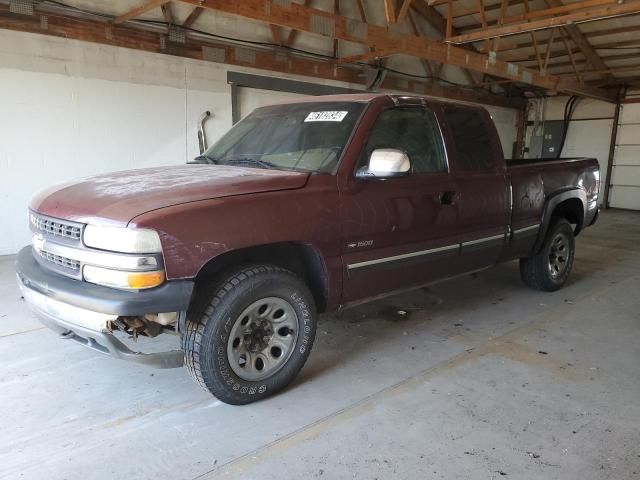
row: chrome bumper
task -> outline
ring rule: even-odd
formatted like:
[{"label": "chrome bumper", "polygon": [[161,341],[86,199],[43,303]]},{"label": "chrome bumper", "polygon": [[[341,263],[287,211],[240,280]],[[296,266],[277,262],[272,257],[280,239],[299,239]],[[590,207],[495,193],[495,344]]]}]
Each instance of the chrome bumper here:
[{"label": "chrome bumper", "polygon": [[130,349],[110,332],[108,322],[118,319],[118,315],[102,313],[82,308],[56,300],[25,285],[18,275],[18,283],[26,303],[36,316],[43,324],[59,334],[61,338],[73,340],[101,353],[125,360],[160,368],[174,368],[183,366],[183,352],[179,350],[155,353],[146,353],[136,352]]}]

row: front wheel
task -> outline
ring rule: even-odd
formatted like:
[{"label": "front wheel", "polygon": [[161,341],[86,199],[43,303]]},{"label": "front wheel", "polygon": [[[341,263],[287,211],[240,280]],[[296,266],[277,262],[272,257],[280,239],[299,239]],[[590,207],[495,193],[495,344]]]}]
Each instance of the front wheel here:
[{"label": "front wheel", "polygon": [[562,287],[566,281],[571,271],[574,259],[575,249],[575,241],[573,229],[568,221],[564,219],[558,219],[551,224],[540,252],[533,256],[520,260],[520,266],[521,278],[526,285],[537,290],[548,291],[555,291]]},{"label": "front wheel", "polygon": [[316,328],[316,315],[313,297],[304,283],[292,272],[275,266],[259,265],[245,268],[231,275],[207,293],[201,293],[188,315],[183,341],[185,364],[192,378],[221,401],[236,405],[246,404],[274,394],[288,385],[295,377],[306,361],[314,341]]}]

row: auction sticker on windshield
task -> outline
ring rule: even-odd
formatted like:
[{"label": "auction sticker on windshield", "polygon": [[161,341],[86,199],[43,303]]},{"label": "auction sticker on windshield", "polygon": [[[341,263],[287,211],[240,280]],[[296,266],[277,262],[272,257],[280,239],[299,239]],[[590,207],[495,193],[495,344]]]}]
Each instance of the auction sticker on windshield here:
[{"label": "auction sticker on windshield", "polygon": [[306,118],[304,122],[313,122],[324,121],[341,122],[345,118],[348,112],[346,111],[322,111],[318,112],[310,112]]}]

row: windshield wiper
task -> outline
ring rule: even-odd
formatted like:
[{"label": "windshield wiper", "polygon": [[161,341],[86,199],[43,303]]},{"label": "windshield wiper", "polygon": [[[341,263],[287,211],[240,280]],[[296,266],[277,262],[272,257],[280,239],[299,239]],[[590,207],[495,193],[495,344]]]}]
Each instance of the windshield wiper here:
[{"label": "windshield wiper", "polygon": [[276,168],[276,169],[280,168],[278,166],[272,163],[257,159],[246,157],[241,158],[224,159],[224,163],[232,165],[233,164],[242,164],[255,165],[261,168],[268,169]]},{"label": "windshield wiper", "polygon": [[219,162],[213,157],[209,156],[205,154],[203,154],[194,158],[192,162],[188,162],[191,163],[199,163],[216,164]]}]

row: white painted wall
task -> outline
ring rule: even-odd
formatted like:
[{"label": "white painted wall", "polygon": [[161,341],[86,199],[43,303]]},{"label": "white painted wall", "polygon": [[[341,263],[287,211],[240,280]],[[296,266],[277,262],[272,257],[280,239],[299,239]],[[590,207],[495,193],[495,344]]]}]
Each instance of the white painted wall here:
[{"label": "white painted wall", "polygon": [[[75,178],[111,171],[158,165],[181,164],[198,154],[196,130],[198,117],[204,110],[211,110],[215,116],[206,123],[208,140],[215,141],[231,126],[230,88],[226,81],[227,68],[218,64],[52,37],[0,30],[0,220],[5,229],[0,241],[0,255],[14,253],[31,240],[25,215],[29,199],[40,189]],[[261,74],[265,72],[234,67],[233,70]],[[288,78],[310,82],[306,77],[280,75]],[[340,82],[340,86],[357,87]]]},{"label": "white painted wall", "polygon": [[[5,232],[0,238],[0,255],[14,253],[30,241],[26,215],[28,201],[39,189],[75,178],[104,172],[157,165],[180,164],[197,155],[196,125],[199,114],[210,109],[215,115],[207,124],[208,140],[213,142],[231,126],[230,88],[226,82],[227,69],[224,65],[71,40],[4,30],[0,30],[0,218]],[[510,154],[516,131],[516,111],[488,106],[497,123],[506,155]],[[271,92],[260,95],[241,95],[241,107],[243,116],[253,107],[274,102],[289,95]],[[309,82],[314,80],[307,77],[277,74],[281,77]],[[359,87],[338,82],[321,81],[325,84],[354,88]],[[265,75],[263,71],[234,67],[234,70]]]}]

